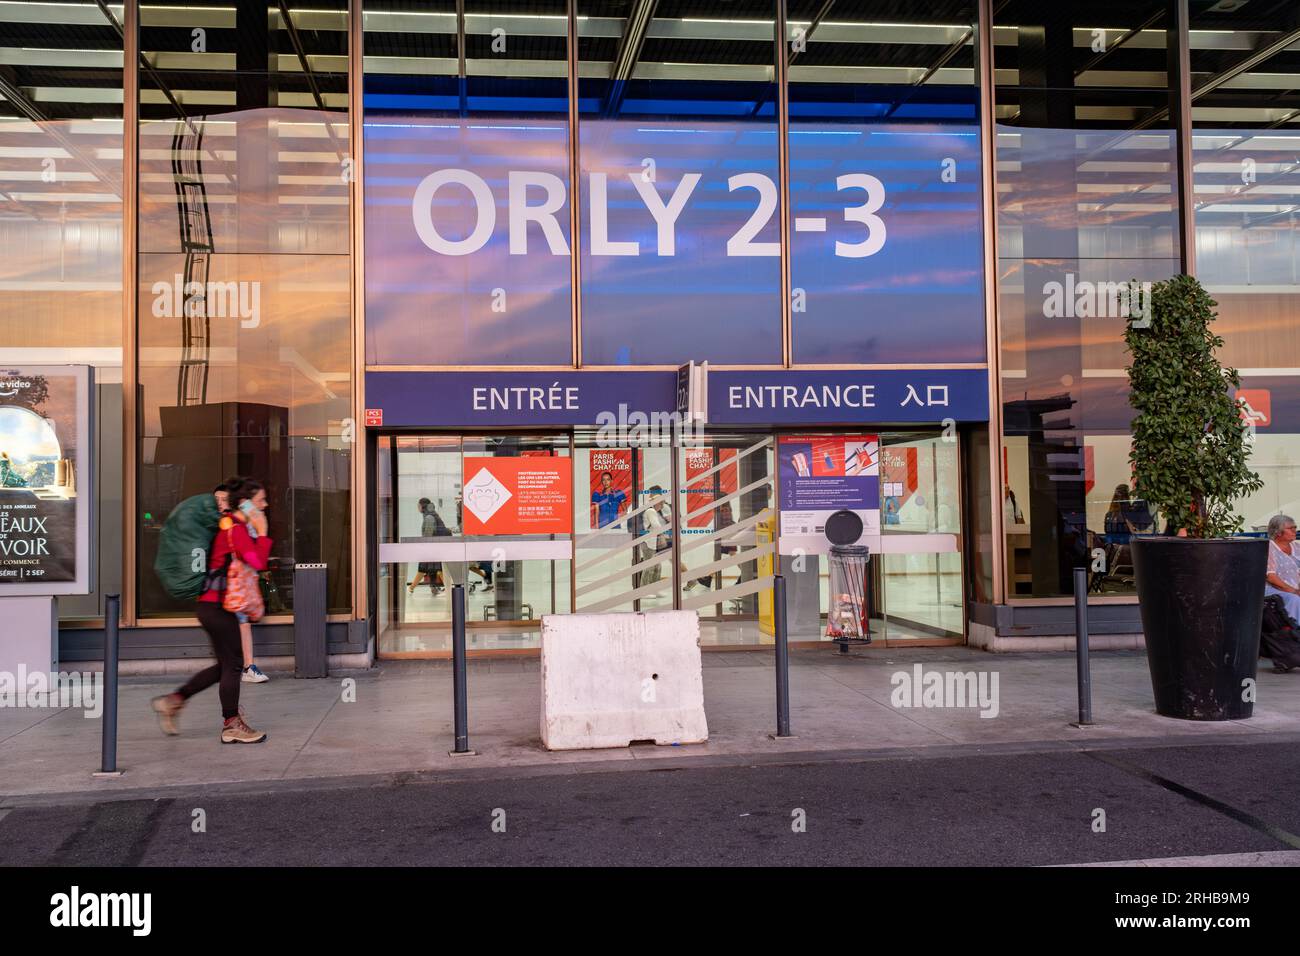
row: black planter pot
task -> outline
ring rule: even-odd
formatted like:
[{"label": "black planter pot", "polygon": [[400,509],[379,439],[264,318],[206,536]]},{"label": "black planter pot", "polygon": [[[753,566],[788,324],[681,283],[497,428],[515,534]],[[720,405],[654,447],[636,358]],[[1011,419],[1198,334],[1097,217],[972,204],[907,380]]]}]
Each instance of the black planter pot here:
[{"label": "black planter pot", "polygon": [[1163,716],[1196,720],[1227,720],[1252,717],[1254,695],[1243,701],[1244,682],[1256,678],[1268,545],[1265,539],[1220,539],[1206,540],[1157,536],[1136,536],[1130,542],[1149,666],[1157,712]]}]

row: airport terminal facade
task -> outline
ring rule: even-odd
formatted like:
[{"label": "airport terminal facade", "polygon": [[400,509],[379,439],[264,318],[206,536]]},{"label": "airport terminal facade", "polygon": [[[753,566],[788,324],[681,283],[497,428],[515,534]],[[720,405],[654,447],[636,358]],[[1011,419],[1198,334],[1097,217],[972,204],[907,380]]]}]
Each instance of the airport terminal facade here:
[{"label": "airport terminal facade", "polygon": [[163,522],[178,502],[238,473],[267,483],[273,554],[259,654],[292,652],[294,565],[326,564],[330,651],[388,658],[447,654],[452,586],[467,586],[470,653],[533,653],[542,614],[675,608],[698,610],[706,646],[747,647],[771,642],[773,574],[787,577],[792,639],[825,642],[834,620],[825,527],[828,514],[850,509],[864,522],[870,637],[883,645],[1020,644],[1072,633],[1072,568],[1089,566],[1095,633],[1140,632],[1126,536],[1156,525],[1132,485],[1123,329],[1143,316],[1152,283],[1188,271],[1215,295],[1224,362],[1240,369],[1263,490],[1239,504],[1248,528],[1300,509],[1300,224],[1300,7],[1270,0],[1030,3],[1022,0],[566,0],[303,0],[146,3],[65,2],[0,4],[0,368],[74,363],[95,368],[95,592],[59,600],[62,659],[96,659],[107,593],[123,595],[123,658],[184,657],[207,646],[189,608],[163,591],[152,566]]}]

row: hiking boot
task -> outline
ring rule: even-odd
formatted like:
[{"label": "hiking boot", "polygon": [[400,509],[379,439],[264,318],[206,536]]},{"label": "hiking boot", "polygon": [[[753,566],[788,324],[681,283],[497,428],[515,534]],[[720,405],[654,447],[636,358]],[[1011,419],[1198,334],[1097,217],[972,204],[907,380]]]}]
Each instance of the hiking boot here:
[{"label": "hiking boot", "polygon": [[250,744],[264,742],[268,738],[265,733],[254,730],[244,720],[242,716],[238,716],[225,723],[221,735],[221,743],[226,744],[246,743]]},{"label": "hiking boot", "polygon": [[177,718],[185,703],[184,699],[175,694],[171,694],[153,698],[151,702],[152,708],[157,714],[162,731],[167,735],[176,735],[180,734]]}]

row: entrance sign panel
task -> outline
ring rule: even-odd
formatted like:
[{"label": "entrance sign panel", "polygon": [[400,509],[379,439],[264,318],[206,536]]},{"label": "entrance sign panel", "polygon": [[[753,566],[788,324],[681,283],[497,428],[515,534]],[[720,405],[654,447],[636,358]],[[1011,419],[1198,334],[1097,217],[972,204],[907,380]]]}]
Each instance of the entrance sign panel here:
[{"label": "entrance sign panel", "polygon": [[464,461],[463,511],[464,533],[470,535],[570,534],[572,530],[572,463],[570,458],[555,456],[523,456],[515,458],[495,457],[467,457]]},{"label": "entrance sign panel", "polygon": [[983,369],[868,370],[712,371],[709,377],[710,422],[714,424],[820,424],[880,422],[915,423],[940,423],[947,419],[955,421],[986,421],[988,417],[987,372]]},{"label": "entrance sign panel", "polygon": [[30,366],[0,369],[0,595],[89,594],[92,584],[89,551],[93,470],[91,466],[91,407],[92,369],[84,366]]},{"label": "entrance sign panel", "polygon": [[[365,123],[366,307],[368,362],[380,365],[564,365],[571,355],[570,257],[582,255],[582,354],[597,365],[679,365],[691,359],[773,367],[781,362],[779,129],[769,114],[741,119],[680,117],[668,122],[599,118],[581,124],[578,182],[569,179],[566,123],[552,120],[431,117],[417,112],[370,117]],[[980,146],[972,108],[968,124],[820,122],[797,117],[790,131],[794,358],[804,362],[978,362],[985,359],[979,188]],[[575,194],[580,194],[581,248],[574,250],[569,221]]]},{"label": "entrance sign panel", "polygon": [[674,372],[440,372],[391,371],[366,373],[367,405],[380,412],[387,427],[479,427],[607,424],[627,430],[639,424],[643,429],[652,413],[669,414],[674,407],[675,381]]},{"label": "entrance sign panel", "polygon": [[[608,431],[608,439],[634,439],[647,428],[666,427],[677,406],[677,374],[672,371],[574,371],[543,372],[369,371],[366,377],[366,405],[386,427],[480,427],[596,425]],[[818,425],[878,423],[927,423],[987,421],[987,371],[981,368],[950,369],[709,371],[707,405],[710,424]]]}]

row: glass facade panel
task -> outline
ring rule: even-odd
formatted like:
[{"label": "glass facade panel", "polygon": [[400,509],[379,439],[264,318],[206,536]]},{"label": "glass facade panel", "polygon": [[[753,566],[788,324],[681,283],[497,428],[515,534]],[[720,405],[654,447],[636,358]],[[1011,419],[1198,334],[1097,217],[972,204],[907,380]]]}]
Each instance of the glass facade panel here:
[{"label": "glass facade panel", "polygon": [[974,5],[967,2],[944,2],[918,7],[877,0],[836,4],[828,15],[819,0],[791,2],[788,23],[790,124],[789,128],[793,361],[799,364],[983,362],[985,358],[978,90],[974,65]]},{"label": "glass facade panel", "polygon": [[582,207],[582,360],[584,365],[677,365],[690,360],[737,364],[779,364],[782,360],[776,87],[774,82],[775,4],[770,0],[740,0],[726,5],[688,0],[661,0],[648,18],[643,3],[578,1],[580,82],[579,160]]},{"label": "glass facade panel", "polygon": [[[1179,220],[1175,137],[1167,118],[1166,30],[1156,8],[1013,2],[1001,5],[995,18],[995,66],[997,74],[998,251],[1004,435],[1004,526],[1009,598],[1072,595],[1072,570],[1126,542],[1129,532],[1107,516],[1118,510],[1133,518],[1145,514],[1127,460],[1130,417],[1123,330],[1142,310],[1144,288],[1179,271],[1177,244]],[[1092,582],[1104,593],[1132,593],[1132,575],[1108,571]],[[1135,521],[1146,531],[1154,519]]]},{"label": "glass facade panel", "polygon": [[14,2],[0,12],[0,286],[0,368],[36,364],[85,364],[95,368],[95,518],[91,546],[97,571],[92,594],[58,598],[61,620],[102,617],[104,595],[122,591],[122,259],[123,255],[122,72],[121,7],[101,7],[91,0],[61,3]]},{"label": "glass facade panel", "polygon": [[886,640],[890,643],[936,639],[960,639],[964,633],[963,530],[958,441],[931,434],[886,433],[881,436],[881,534],[880,575],[882,582]]},{"label": "glass facade panel", "polygon": [[711,435],[689,447],[678,449],[678,531],[680,563],[681,608],[698,610],[702,620],[702,642],[708,644],[756,644],[772,638],[763,632],[761,608],[770,607],[776,547],[773,537],[776,470],[774,444],[771,435],[747,434],[743,435]]},{"label": "glass facade panel", "polygon": [[653,610],[673,607],[672,534],[672,450],[668,447],[629,440],[619,444],[585,431],[575,436],[575,610],[585,612]]},{"label": "glass facade panel", "polygon": [[[99,617],[105,592],[134,589],[140,618],[188,618],[190,604],[169,599],[151,571],[161,526],[176,503],[237,472],[268,482],[275,563],[267,583],[270,613],[292,613],[292,564],[325,561],[331,611],[364,617],[351,588],[354,367],[547,376],[545,392],[568,396],[550,370],[576,375],[589,397],[602,389],[573,369],[636,368],[650,378],[691,359],[754,380],[754,394],[784,395],[809,364],[848,376],[865,366],[981,366],[986,360],[985,282],[997,282],[1002,435],[965,423],[951,448],[935,436],[941,417],[892,420],[883,404],[863,424],[882,444],[941,472],[914,494],[925,529],[883,526],[872,617],[890,640],[954,634],[953,607],[997,600],[995,565],[1006,565],[1006,599],[1068,598],[1073,566],[1100,563],[1092,593],[1132,600],[1131,536],[1160,527],[1132,480],[1123,330],[1148,307],[1148,285],[1180,271],[1184,214],[1195,218],[1195,272],[1218,302],[1223,361],[1241,370],[1243,414],[1254,423],[1253,462],[1266,486],[1241,504],[1248,530],[1300,509],[1300,417],[1300,238],[1300,122],[1293,10],[1191,0],[1192,134],[1175,129],[1170,5],[995,3],[993,98],[980,100],[974,0],[773,1],[615,0],[370,0],[357,9],[363,60],[351,64],[346,0],[257,6],[245,0],[133,5],[19,2],[0,12],[0,365],[83,363],[96,367],[96,593],[59,601],[64,620]],[[388,444],[377,478],[401,483],[394,462],[442,462],[430,433],[457,428],[455,462],[506,455],[484,432],[552,428],[543,441],[573,452],[573,518],[569,559],[519,556],[484,565],[456,514],[442,515],[466,554],[438,561],[443,584],[464,579],[500,625],[555,609],[694,607],[719,627],[771,617],[754,582],[782,565],[775,555],[739,556],[776,533],[774,514],[746,526],[744,546],[722,532],[767,508],[733,489],[775,475],[731,466],[755,441],[844,427],[785,406],[767,418],[720,417],[697,450],[597,441],[593,421],[550,406],[546,426],[520,419],[465,422],[439,408]],[[397,560],[380,569],[381,619],[445,626],[446,603]],[[996,163],[996,275],[984,276],[980,120],[992,117]],[[363,80],[363,218],[352,214],[349,69]],[[138,444],[123,451],[123,381],[138,365]],[[823,560],[798,607],[820,632],[827,587]],[[138,112],[138,183],[125,183],[123,116]],[[958,548],[892,551],[891,538],[951,534]],[[138,9],[140,60],[123,73],[125,14]],[[134,328],[123,324],[123,258],[138,280]],[[1179,145],[1191,145],[1193,200],[1180,210]],[[392,546],[407,543],[411,504],[393,496]],[[357,300],[365,299],[365,356],[353,356]],[[351,250],[362,237],[368,262],[360,295]],[[788,75],[788,139],[782,144],[779,75]],[[782,266],[790,268],[789,324],[783,327]],[[523,377],[494,385],[523,394]],[[999,458],[1003,487],[987,487]],[[940,515],[940,498],[966,520]]]},{"label": "glass facade panel", "polygon": [[568,436],[384,436],[379,443],[378,511],[380,527],[379,621],[378,650],[387,657],[451,650],[451,593],[458,584],[466,587],[466,621],[472,626],[466,645],[471,648],[500,650],[538,647],[537,620],[544,614],[567,613],[570,607],[571,534],[481,534],[467,529],[464,489],[476,482],[479,465],[501,459],[570,458]]},{"label": "glass facade panel", "polygon": [[[1238,505],[1247,530],[1265,531],[1270,516],[1300,512],[1300,465],[1295,452],[1300,423],[1300,337],[1300,161],[1300,131],[1295,128],[1300,115],[1300,61],[1292,46],[1260,59],[1243,78],[1211,85],[1193,104],[1193,149],[1197,274],[1219,305],[1215,331],[1224,338],[1223,361],[1239,369],[1244,413],[1254,426],[1251,466],[1264,481],[1264,488]],[[1192,18],[1192,68],[1214,77],[1232,68],[1255,51],[1279,46],[1296,24],[1294,9],[1286,16],[1248,8],[1195,5]]]},{"label": "glass facade panel", "polygon": [[269,615],[292,611],[292,567],[295,562],[326,562],[331,610],[350,611],[351,358],[346,7],[342,1],[280,5],[212,3],[141,7],[141,53],[151,65],[140,73],[139,340],[140,344],[139,613],[143,617],[186,615],[191,606],[168,597],[151,571],[161,526],[176,503],[238,473],[266,483],[273,554],[265,585]]},{"label": "glass facade panel", "polygon": [[374,0],[365,4],[365,163],[367,365],[572,365],[566,11],[564,0],[510,3],[467,0],[459,17],[456,3],[415,0]]}]

